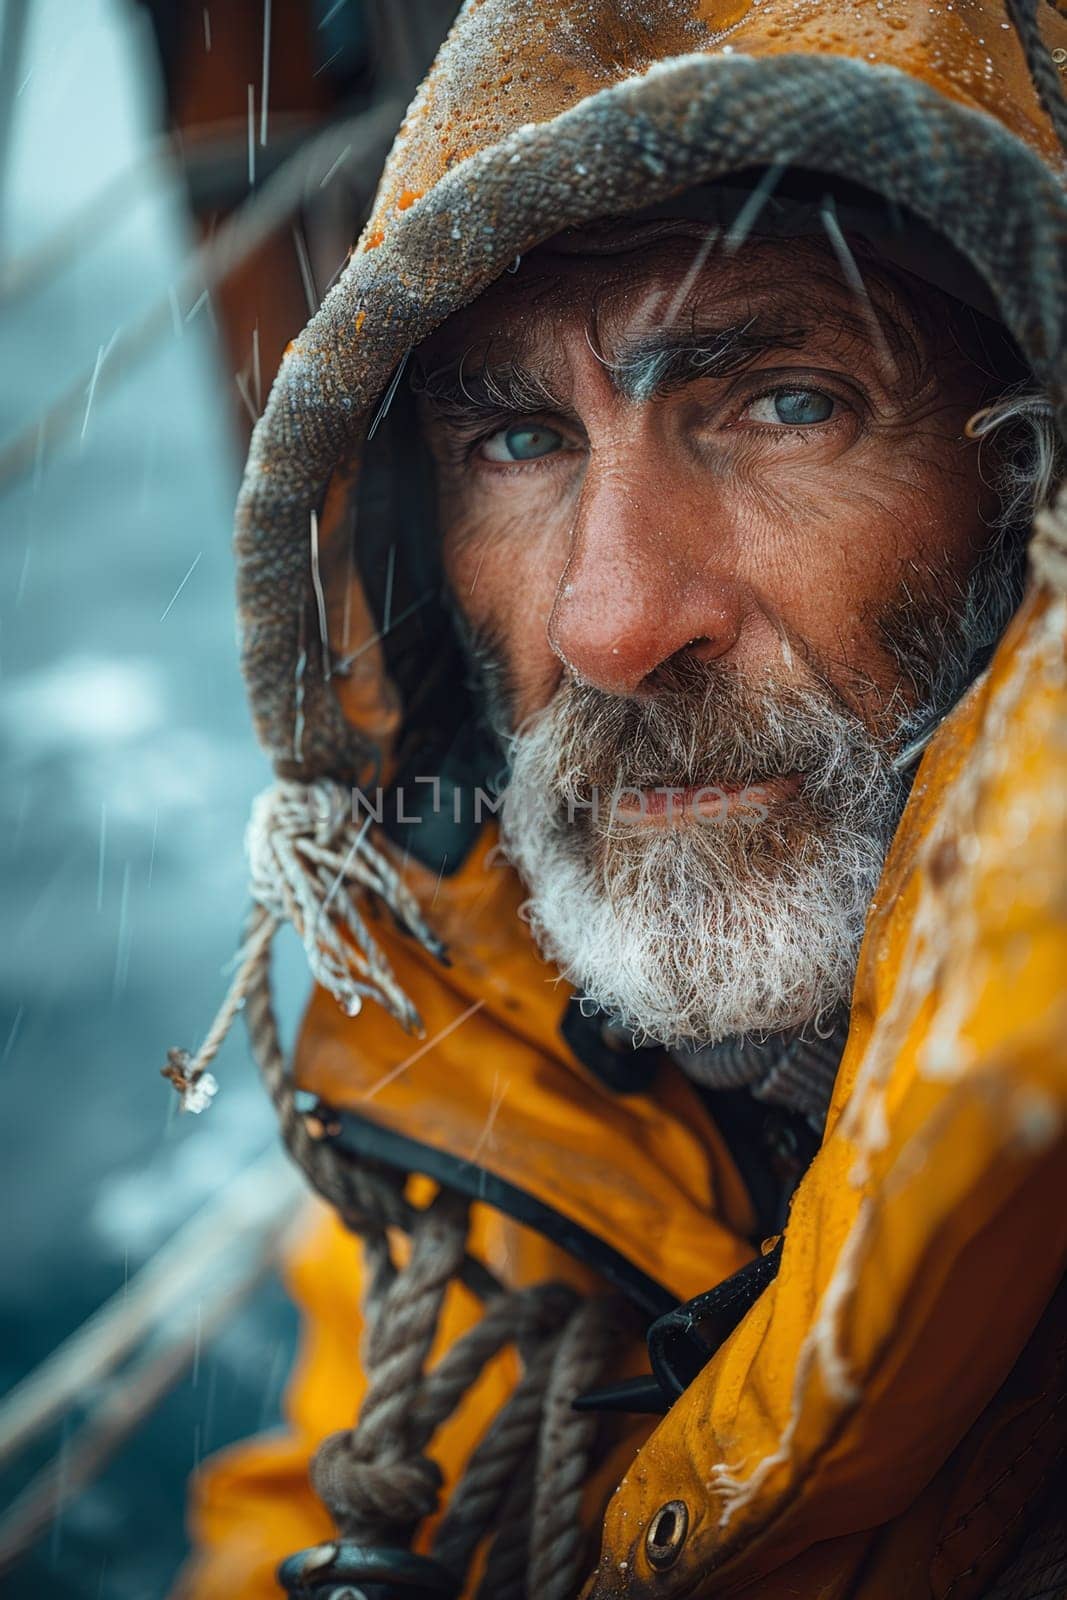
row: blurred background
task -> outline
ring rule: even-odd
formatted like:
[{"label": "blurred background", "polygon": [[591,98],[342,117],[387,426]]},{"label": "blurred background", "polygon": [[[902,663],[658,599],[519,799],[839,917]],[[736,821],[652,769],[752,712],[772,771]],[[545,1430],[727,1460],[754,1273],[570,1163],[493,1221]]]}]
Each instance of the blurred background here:
[{"label": "blurred background", "polygon": [[[246,718],[235,638],[229,527],[242,457],[282,351],[345,264],[395,126],[457,8],[456,0],[0,0],[0,857],[1,861],[0,1098],[0,1589],[12,1600],[152,1600],[166,1594],[185,1553],[185,1483],[205,1455],[250,1432],[276,1425],[297,1327],[276,1271],[279,1249],[305,1202],[277,1147],[272,1115],[238,1027],[215,1064],[220,1092],[202,1116],[185,1115],[160,1073],[169,1046],[196,1048],[222,997],[246,907],[242,836],[251,798],[270,779]],[[308,986],[296,944],[281,949],[277,975],[282,1022],[292,1030]]]}]

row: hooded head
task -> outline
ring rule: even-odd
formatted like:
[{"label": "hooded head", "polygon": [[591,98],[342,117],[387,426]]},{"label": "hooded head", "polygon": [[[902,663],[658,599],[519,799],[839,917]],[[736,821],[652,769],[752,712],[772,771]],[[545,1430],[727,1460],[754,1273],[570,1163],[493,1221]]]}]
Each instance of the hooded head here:
[{"label": "hooded head", "polygon": [[[401,128],[366,229],[341,280],[286,358],[251,452],[238,520],[245,664],[259,730],[285,780],[402,786],[382,825],[433,870],[455,871],[487,817],[475,798],[508,765],[504,839],[530,890],[539,939],[565,972],[629,1026],[675,1044],[806,1022],[847,996],[861,925],[902,800],[908,756],[983,663],[1021,590],[1022,538],[1011,441],[984,474],[967,420],[1008,398],[1046,419],[1035,483],[1066,413],[1062,281],[1067,247],[1059,149],[1008,11],[992,1],[951,8],[898,0],[861,11],[846,2],[515,4],[470,0]],[[1032,68],[1057,115],[1051,51],[1067,43],[1067,25],[1047,6],[1026,40]]]}]

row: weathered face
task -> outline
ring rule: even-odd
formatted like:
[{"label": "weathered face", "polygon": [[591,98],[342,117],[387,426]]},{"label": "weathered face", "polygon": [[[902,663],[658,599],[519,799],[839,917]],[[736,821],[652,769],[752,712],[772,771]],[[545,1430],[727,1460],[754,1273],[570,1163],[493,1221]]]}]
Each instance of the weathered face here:
[{"label": "weathered face", "polygon": [[[901,799],[889,760],[906,721],[936,676],[936,652],[987,534],[976,457],[962,430],[979,401],[980,377],[949,335],[886,275],[865,268],[861,294],[829,250],[807,241],[752,241],[732,256],[677,235],[603,256],[538,251],[421,350],[424,417],[436,463],[446,574],[482,656],[490,658],[498,719],[516,734],[503,837],[533,893],[533,926],[566,973],[631,1025],[665,1039],[691,1039],[803,1021],[848,993],[859,927]],[[743,977],[754,961],[773,968],[757,986]]]}]

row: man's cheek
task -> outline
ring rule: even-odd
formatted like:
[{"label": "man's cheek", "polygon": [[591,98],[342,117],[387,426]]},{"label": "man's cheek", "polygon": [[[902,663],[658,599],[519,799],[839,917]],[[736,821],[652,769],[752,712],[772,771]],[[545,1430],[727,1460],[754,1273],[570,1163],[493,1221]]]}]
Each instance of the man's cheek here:
[{"label": "man's cheek", "polygon": [[564,557],[558,554],[549,521],[541,508],[525,505],[519,495],[469,495],[465,506],[444,509],[444,560],[446,573],[463,608],[502,624],[516,599],[524,613],[537,606],[543,591],[551,596],[559,575],[553,564],[561,570]]},{"label": "man's cheek", "polygon": [[446,499],[442,506],[443,546],[443,562],[447,579],[463,610],[473,617],[475,608],[469,603],[478,595],[477,606],[491,584],[482,581],[492,542],[492,526],[490,520]]},{"label": "man's cheek", "polygon": [[904,451],[899,462],[891,462],[882,450],[866,452],[862,458],[839,463],[832,475],[809,467],[768,479],[759,497],[760,521],[767,544],[763,569],[796,576],[800,589],[825,599],[830,594],[859,605],[885,582],[900,561],[913,560],[955,563],[955,542],[968,543],[968,524],[976,519],[976,508],[928,464],[923,472]]},{"label": "man's cheek", "polygon": [[807,466],[799,470],[776,469],[751,478],[735,500],[735,542],[739,578],[750,584],[766,605],[786,622],[810,612],[832,626],[842,620],[838,610],[850,599],[855,577],[870,571],[873,552],[869,549],[871,510],[859,511],[853,486],[822,470]]}]

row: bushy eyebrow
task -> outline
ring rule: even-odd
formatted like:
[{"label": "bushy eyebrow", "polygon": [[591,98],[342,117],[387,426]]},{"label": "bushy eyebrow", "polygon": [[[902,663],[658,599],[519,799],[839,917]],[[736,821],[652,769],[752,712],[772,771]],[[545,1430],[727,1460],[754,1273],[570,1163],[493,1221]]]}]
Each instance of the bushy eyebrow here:
[{"label": "bushy eyebrow", "polygon": [[435,415],[443,421],[461,424],[497,418],[503,414],[527,415],[544,411],[558,411],[567,409],[538,374],[518,361],[508,361],[494,366],[486,365],[470,370],[465,368],[468,352],[458,360],[431,370],[416,369],[412,376],[412,388],[426,399]]},{"label": "bushy eyebrow", "polygon": [[626,343],[605,365],[618,392],[632,402],[646,402],[703,378],[732,377],[772,350],[801,347],[807,332],[801,328],[758,326],[754,318],[747,322],[710,330],[669,332],[660,330]]},{"label": "bushy eyebrow", "polygon": [[[620,343],[610,360],[596,353],[618,393],[631,402],[643,403],[702,379],[735,376],[771,350],[801,347],[808,331],[800,327],[758,325],[754,317],[743,323],[708,329],[656,330]],[[467,368],[470,350],[457,360],[429,370],[415,369],[411,386],[426,398],[436,418],[461,426],[506,415],[527,415],[548,411],[567,413],[572,409],[555,394],[541,375],[518,360]]]}]

